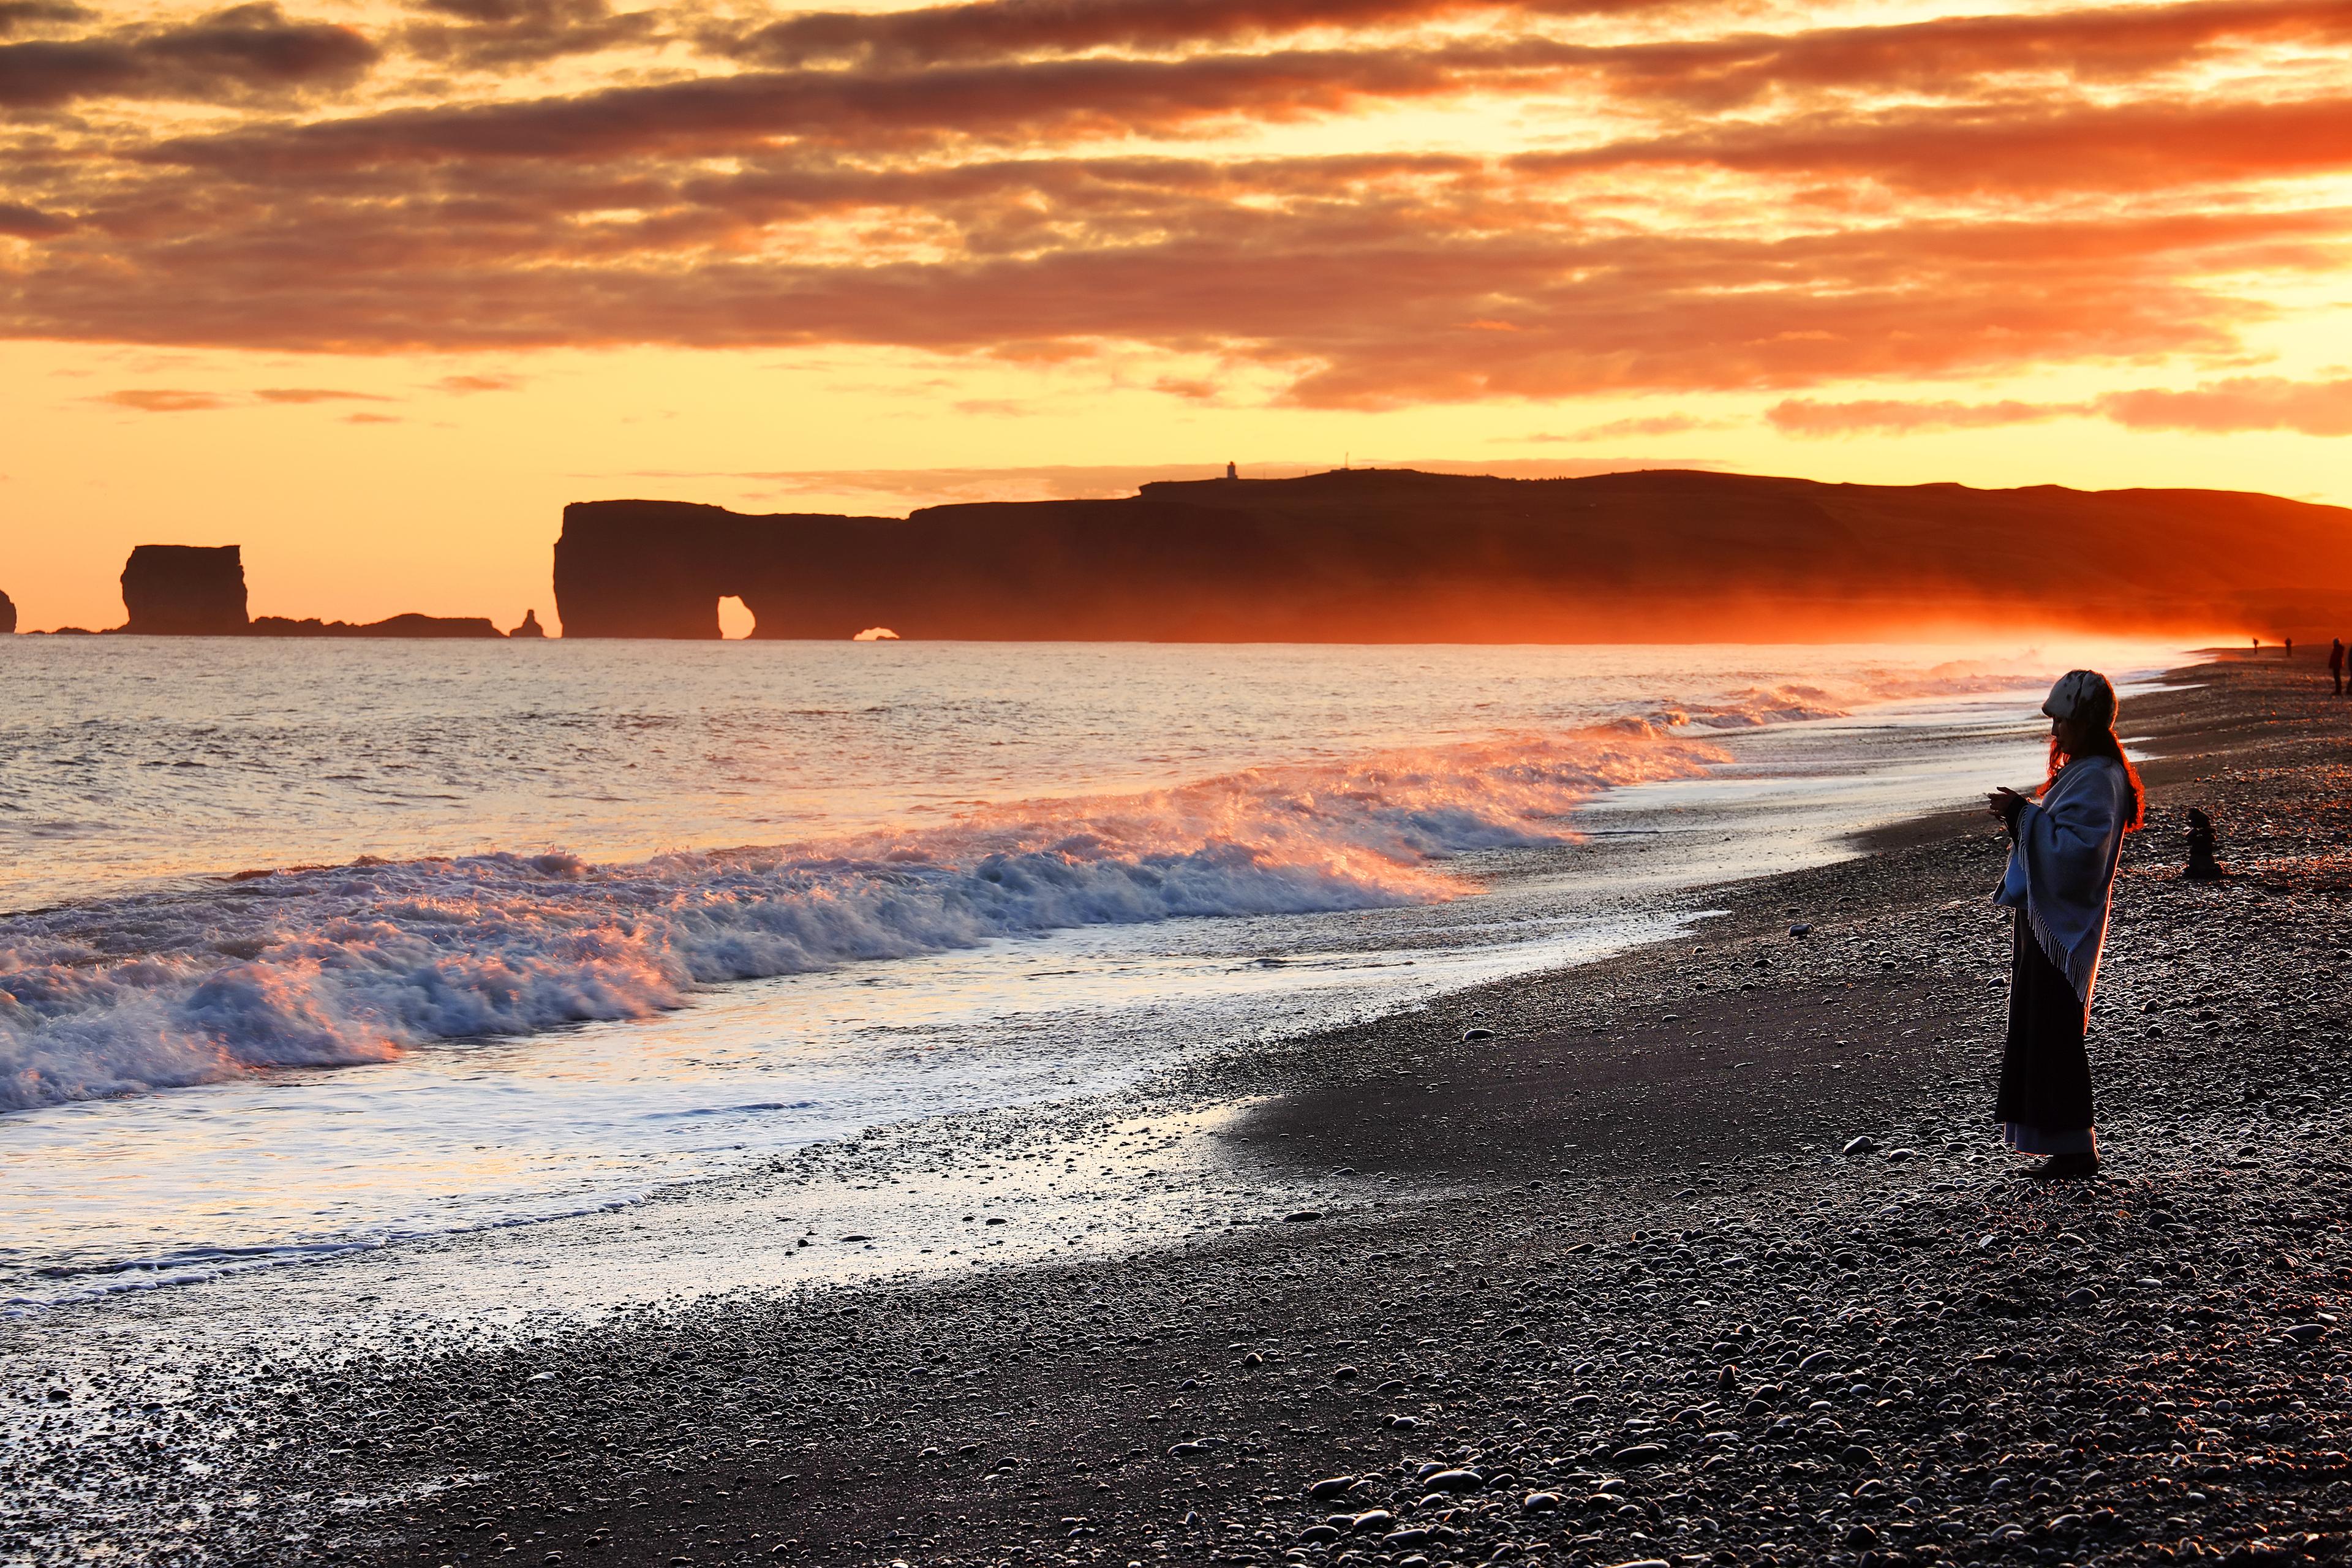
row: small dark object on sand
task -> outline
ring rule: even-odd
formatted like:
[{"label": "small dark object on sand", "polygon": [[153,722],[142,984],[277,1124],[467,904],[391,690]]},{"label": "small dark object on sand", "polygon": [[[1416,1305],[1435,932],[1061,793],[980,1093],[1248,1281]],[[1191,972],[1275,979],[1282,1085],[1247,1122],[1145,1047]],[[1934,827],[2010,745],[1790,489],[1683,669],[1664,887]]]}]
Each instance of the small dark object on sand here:
[{"label": "small dark object on sand", "polygon": [[2189,826],[2187,833],[2188,862],[2183,874],[2187,879],[2199,880],[2221,879],[2224,875],[2224,869],[2215,858],[2216,834],[2210,817],[2200,808],[2190,808],[2188,813]]}]

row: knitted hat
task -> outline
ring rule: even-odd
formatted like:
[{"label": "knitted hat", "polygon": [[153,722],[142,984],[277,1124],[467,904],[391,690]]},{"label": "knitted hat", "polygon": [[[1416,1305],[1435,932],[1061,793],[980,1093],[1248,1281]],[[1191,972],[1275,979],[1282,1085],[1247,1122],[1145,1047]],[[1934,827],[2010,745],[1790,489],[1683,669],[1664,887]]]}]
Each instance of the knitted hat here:
[{"label": "knitted hat", "polygon": [[2080,669],[2068,672],[2055,682],[2041,710],[2053,719],[2064,720],[2077,717],[2088,710],[2102,710],[2111,717],[2116,710],[2116,697],[2112,685],[2104,675],[2095,671]]}]

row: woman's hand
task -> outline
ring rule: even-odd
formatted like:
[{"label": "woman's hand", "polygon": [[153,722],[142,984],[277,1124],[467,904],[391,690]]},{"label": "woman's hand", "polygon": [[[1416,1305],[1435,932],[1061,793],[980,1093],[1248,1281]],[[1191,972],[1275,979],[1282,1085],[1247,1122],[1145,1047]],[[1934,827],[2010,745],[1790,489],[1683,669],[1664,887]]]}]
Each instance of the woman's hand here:
[{"label": "woman's hand", "polygon": [[1989,813],[2001,821],[2004,826],[2013,834],[2018,817],[2027,802],[2024,796],[2011,789],[2005,787],[1988,794]]}]

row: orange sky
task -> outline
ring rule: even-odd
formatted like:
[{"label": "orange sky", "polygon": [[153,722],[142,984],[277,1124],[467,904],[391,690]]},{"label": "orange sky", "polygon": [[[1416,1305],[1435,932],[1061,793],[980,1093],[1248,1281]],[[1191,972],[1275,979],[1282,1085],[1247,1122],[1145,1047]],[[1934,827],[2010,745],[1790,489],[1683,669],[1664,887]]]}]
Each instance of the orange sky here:
[{"label": "orange sky", "polygon": [[2352,503],[2352,315],[2342,283],[2352,222],[2352,5],[2300,0],[2112,5],[1653,4],[1633,0],[1028,0],[815,13],[695,1],[624,11],[599,0],[290,0],[216,9],[68,0],[0,0],[0,577],[29,626],[119,622],[115,574],[134,542],[244,543],[255,612],[367,619],[404,610],[550,618],[549,550],[564,500],[636,494],[773,510],[898,510],[940,498],[1121,493],[1141,477],[1423,459],[1519,473],[1674,462],[1854,480],[2219,486]]}]

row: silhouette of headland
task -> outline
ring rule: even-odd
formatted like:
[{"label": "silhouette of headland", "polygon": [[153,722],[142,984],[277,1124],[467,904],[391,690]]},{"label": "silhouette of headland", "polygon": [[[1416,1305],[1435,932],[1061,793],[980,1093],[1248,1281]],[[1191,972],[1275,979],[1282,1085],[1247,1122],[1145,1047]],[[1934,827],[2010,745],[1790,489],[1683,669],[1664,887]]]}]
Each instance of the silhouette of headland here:
[{"label": "silhouette of headland", "polygon": [[121,632],[132,635],[343,637],[446,638],[503,637],[503,634],[486,617],[442,617],[409,613],[366,624],[270,616],[249,618],[240,546],[205,547],[148,544],[134,548],[120,579],[128,618]]},{"label": "silhouette of headland", "polygon": [[740,596],[763,638],[848,638],[862,627],[887,625],[906,638],[1410,642],[1822,639],[2023,623],[2137,631],[2326,622],[2352,608],[2352,511],[2243,491],[1846,485],[1704,471],[1659,470],[1539,480],[1350,468],[1297,479],[1149,483],[1132,499],[941,505],[900,519],[796,513],[753,516],[678,500],[616,500],[570,504],[555,552],[555,590],[566,637],[718,638],[718,600]]},{"label": "silhouette of headland", "polygon": [[0,636],[14,635],[17,622],[17,613],[14,603],[5,592],[0,592]]}]

